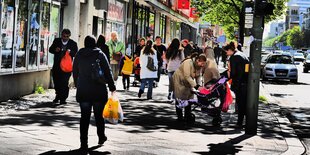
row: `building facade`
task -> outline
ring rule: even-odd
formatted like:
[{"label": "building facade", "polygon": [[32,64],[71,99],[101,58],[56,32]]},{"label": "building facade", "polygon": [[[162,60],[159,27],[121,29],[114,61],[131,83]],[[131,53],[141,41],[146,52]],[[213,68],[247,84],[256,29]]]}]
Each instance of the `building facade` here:
[{"label": "building facade", "polygon": [[293,28],[294,26],[298,26],[302,27],[302,24],[304,20],[303,18],[303,14],[307,12],[307,8],[309,8],[310,6],[310,1],[308,0],[290,0],[287,4],[287,10],[286,14],[287,14],[285,18],[285,30]]}]

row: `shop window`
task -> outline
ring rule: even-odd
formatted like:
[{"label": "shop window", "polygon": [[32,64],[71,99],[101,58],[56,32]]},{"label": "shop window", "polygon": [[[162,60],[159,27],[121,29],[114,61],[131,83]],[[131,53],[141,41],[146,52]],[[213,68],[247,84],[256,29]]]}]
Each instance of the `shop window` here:
[{"label": "shop window", "polygon": [[40,59],[40,66],[47,66],[48,51],[49,45],[49,41],[50,33],[49,29],[50,25],[50,3],[44,2],[43,5],[43,9],[41,17],[41,22],[42,24],[40,32],[40,50],[39,55]]},{"label": "shop window", "polygon": [[29,42],[29,59],[28,68],[31,69],[37,69],[38,52],[39,40],[39,33],[40,25],[39,21],[40,21],[39,17],[40,13],[40,0],[32,0],[31,6],[30,9],[30,23]]},{"label": "shop window", "polygon": [[149,33],[153,36],[154,36],[155,22],[155,17],[154,13],[150,13],[149,22],[149,28],[148,33]]},{"label": "shop window", "polygon": [[161,15],[160,20],[160,33],[159,33],[162,38],[163,38],[162,41],[165,42],[166,38],[166,16],[165,15]]},{"label": "shop window", "polygon": [[[59,37],[59,31],[60,19],[59,21],[60,13],[60,6],[55,4],[53,4],[51,8],[51,14],[50,19],[51,17],[50,24],[50,32],[49,45],[51,45],[54,39],[58,37]],[[53,66],[53,62],[54,56],[53,54],[48,53],[48,66],[51,67]]]},{"label": "shop window", "polygon": [[3,2],[1,22],[1,45],[2,43],[1,52],[1,71],[8,71],[12,69],[12,65],[13,47],[13,38],[14,18],[14,14],[15,10],[14,5],[15,1],[11,0],[4,0]]}]

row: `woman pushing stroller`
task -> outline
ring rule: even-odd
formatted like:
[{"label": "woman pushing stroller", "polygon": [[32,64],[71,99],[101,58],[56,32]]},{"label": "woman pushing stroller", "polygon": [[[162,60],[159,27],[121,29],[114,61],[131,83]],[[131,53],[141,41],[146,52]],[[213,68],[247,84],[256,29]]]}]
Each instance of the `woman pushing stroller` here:
[{"label": "woman pushing stroller", "polygon": [[185,107],[185,113],[183,118],[183,114],[182,109],[178,108],[179,102],[177,101],[182,100],[189,100],[194,98],[194,94],[191,92],[197,90],[199,87],[195,79],[199,77],[201,68],[205,66],[207,58],[206,58],[205,54],[193,54],[190,59],[186,59],[182,62],[181,66],[177,69],[173,75],[173,87],[176,100],[175,104],[176,108],[177,120],[180,121],[186,120],[184,121],[190,122],[191,118],[191,107],[190,103],[189,105]]}]

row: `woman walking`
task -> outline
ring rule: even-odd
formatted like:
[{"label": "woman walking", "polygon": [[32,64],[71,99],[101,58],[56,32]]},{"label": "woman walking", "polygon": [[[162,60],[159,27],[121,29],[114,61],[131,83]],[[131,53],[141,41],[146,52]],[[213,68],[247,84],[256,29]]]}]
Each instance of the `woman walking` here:
[{"label": "woman walking", "polygon": [[[140,61],[141,70],[140,73],[141,83],[140,88],[138,94],[139,99],[144,92],[144,91],[146,83],[148,83],[148,86],[147,99],[152,99],[153,81],[154,83],[155,78],[157,78],[157,71],[158,65],[157,54],[156,50],[152,48],[152,46],[153,42],[150,40],[148,40],[145,47],[141,50]],[[150,60],[153,60],[153,64],[154,70],[150,70],[149,67],[147,67]]]},{"label": "woman walking", "polygon": [[105,80],[108,85],[110,91],[114,96],[116,88],[113,79],[111,68],[105,55],[99,48],[96,48],[96,42],[95,37],[87,36],[84,41],[85,48],[80,49],[75,58],[73,66],[73,76],[75,85],[77,89],[76,96],[77,103],[79,101],[81,111],[80,128],[80,136],[81,150],[87,151],[88,145],[88,131],[90,119],[92,108],[95,116],[97,130],[97,134],[99,139],[98,144],[101,145],[107,140],[105,133],[105,124],[102,115],[103,110],[106,103],[108,99],[108,91],[105,84],[100,83],[92,79],[92,64],[96,63],[96,60],[99,59],[99,63],[102,69],[105,76]]},{"label": "woman walking", "polygon": [[185,58],[184,53],[182,49],[180,49],[180,43],[179,39],[175,38],[176,39],[173,39],[170,45],[167,50],[166,56],[167,62],[167,68],[169,80],[168,98],[169,101],[174,95],[172,95],[173,93],[173,79],[172,79],[174,72],[178,69],[181,64],[181,63],[184,59]]}]

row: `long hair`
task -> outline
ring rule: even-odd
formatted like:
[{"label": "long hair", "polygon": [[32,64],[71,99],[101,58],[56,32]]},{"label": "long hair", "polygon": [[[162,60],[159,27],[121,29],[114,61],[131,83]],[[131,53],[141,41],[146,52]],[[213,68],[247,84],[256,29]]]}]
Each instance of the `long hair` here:
[{"label": "long hair", "polygon": [[153,49],[152,48],[153,42],[150,40],[149,39],[146,43],[145,47],[144,48],[143,53],[146,55],[150,55],[150,54],[154,55],[155,54]]},{"label": "long hair", "polygon": [[225,49],[223,50],[228,51],[230,48],[230,50],[235,51],[236,49],[235,43],[233,42],[231,42],[223,48]]},{"label": "long hair", "polygon": [[86,36],[84,42],[84,44],[85,48],[89,48],[93,49],[96,48],[96,41],[95,37],[91,36]]},{"label": "long hair", "polygon": [[105,37],[102,35],[101,34],[98,38],[97,43],[97,47],[100,48],[101,48],[105,45],[106,41]]},{"label": "long hair", "polygon": [[180,44],[180,43],[179,39],[175,38],[174,38],[171,43],[167,50],[166,57],[169,61],[170,57],[171,59],[175,59],[177,56],[181,57],[181,51],[179,50]]}]

